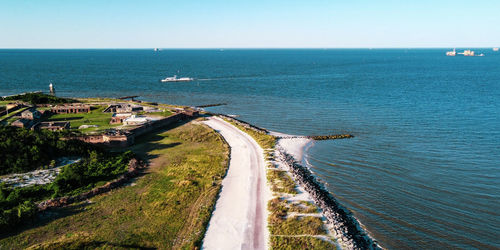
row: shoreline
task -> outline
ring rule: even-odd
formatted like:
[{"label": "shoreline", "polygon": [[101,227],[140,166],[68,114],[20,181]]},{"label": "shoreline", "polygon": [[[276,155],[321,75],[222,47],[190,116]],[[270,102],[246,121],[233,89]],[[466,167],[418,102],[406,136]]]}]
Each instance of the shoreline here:
[{"label": "shoreline", "polygon": [[309,197],[313,200],[316,206],[320,208],[322,216],[326,219],[328,230],[331,231],[341,248],[350,249],[383,249],[374,238],[371,237],[366,230],[362,228],[361,224],[357,219],[347,208],[343,207],[331,193],[326,189],[325,184],[322,180],[318,179],[307,165],[307,161],[304,155],[306,148],[313,146],[314,140],[308,137],[302,136],[294,136],[261,128],[244,121],[226,115],[214,114],[232,120],[245,127],[261,133],[265,133],[276,137],[276,145],[274,151],[274,160],[284,166],[298,187],[306,192]]},{"label": "shoreline", "polygon": [[[352,249],[382,249],[377,243],[361,226],[361,224],[349,210],[342,206],[330,192],[325,187],[324,183],[315,176],[308,166],[302,166],[308,163],[304,155],[307,148],[313,146],[313,140],[305,138],[283,138],[277,140],[275,160],[283,164],[298,186],[307,192],[314,202],[321,210],[322,215],[327,221],[328,227],[337,241],[343,248]],[[271,132],[271,134],[282,135],[281,133]]]},{"label": "shoreline", "polygon": [[228,171],[222,182],[222,187],[218,197],[203,240],[202,249],[267,249],[269,245],[268,217],[267,202],[270,197],[270,189],[266,179],[264,151],[250,135],[218,117],[214,117],[202,122],[219,133],[230,146],[230,159]]}]

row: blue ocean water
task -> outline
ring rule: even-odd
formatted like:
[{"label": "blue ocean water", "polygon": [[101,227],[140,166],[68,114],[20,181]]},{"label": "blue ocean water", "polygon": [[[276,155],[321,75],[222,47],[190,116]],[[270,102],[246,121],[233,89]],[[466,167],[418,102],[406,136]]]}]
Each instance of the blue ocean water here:
[{"label": "blue ocean water", "polygon": [[[278,132],[306,135],[318,134],[351,133],[355,135],[354,139],[316,142],[306,152],[307,160],[315,174],[327,183],[327,187],[341,203],[351,211],[382,246],[391,248],[500,248],[500,104],[500,53],[485,49],[474,49],[485,57],[445,57],[445,49],[373,49],[284,50],[164,50],[158,53],[151,50],[0,50],[0,95],[39,90],[47,91],[49,82],[53,82],[59,96],[91,97],[95,96],[112,97],[139,95],[144,100],[186,105],[196,105],[226,102],[227,106],[213,107],[211,111],[239,115],[241,119]],[[200,79],[190,83],[160,83],[159,79],[176,74]]]}]

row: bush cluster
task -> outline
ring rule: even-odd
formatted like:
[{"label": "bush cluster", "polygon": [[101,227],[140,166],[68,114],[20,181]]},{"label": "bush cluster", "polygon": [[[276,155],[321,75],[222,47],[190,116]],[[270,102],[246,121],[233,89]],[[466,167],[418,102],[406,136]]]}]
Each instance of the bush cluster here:
[{"label": "bush cluster", "polygon": [[41,93],[27,93],[18,95],[13,96],[5,97],[0,97],[1,100],[6,101],[21,101],[30,103],[35,105],[38,104],[54,104],[71,103],[76,102],[76,100],[65,98],[58,97]]},{"label": "bush cluster", "polygon": [[34,219],[37,211],[36,203],[45,199],[78,194],[93,188],[97,183],[113,179],[126,172],[128,168],[128,163],[134,156],[132,152],[118,153],[111,153],[90,144],[74,140],[60,140],[61,134],[45,130],[37,131],[0,126],[0,175],[15,172],[21,173],[33,170],[51,162],[55,158],[63,156],[79,156],[83,159],[76,163],[63,167],[60,173],[52,183],[44,185],[37,185],[25,187],[9,187],[4,183],[0,183],[0,234],[19,225]]},{"label": "bush cluster", "polygon": [[0,175],[12,173],[21,173],[33,170],[45,165],[49,165],[51,161],[59,157],[66,156],[79,156],[84,155],[91,150],[97,150],[91,145],[80,141],[72,140],[60,140],[61,132],[54,132],[46,130],[31,130],[7,126],[0,126]]}]

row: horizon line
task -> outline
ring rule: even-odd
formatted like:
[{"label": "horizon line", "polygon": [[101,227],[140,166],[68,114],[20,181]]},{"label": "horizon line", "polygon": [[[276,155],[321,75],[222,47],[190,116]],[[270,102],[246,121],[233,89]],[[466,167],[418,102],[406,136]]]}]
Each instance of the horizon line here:
[{"label": "horizon line", "polygon": [[227,50],[256,49],[266,49],[270,50],[275,49],[315,49],[319,50],[338,49],[439,49],[462,48],[487,49],[492,48],[497,48],[494,46],[486,46],[476,47],[459,46],[455,47],[70,47],[66,48],[62,47],[46,48],[12,47],[14,48],[4,47],[0,48],[0,50],[94,50],[104,50],[108,49],[119,50],[148,50],[152,49],[171,50],[205,50],[222,50],[220,49]]}]

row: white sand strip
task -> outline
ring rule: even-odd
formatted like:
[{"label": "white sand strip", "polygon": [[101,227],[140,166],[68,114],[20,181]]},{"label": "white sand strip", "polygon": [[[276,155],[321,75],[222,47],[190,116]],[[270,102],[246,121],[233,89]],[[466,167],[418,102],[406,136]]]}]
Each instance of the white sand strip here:
[{"label": "white sand strip", "polygon": [[232,125],[216,117],[211,117],[204,123],[216,130],[225,138],[231,148],[231,157],[228,172],[222,183],[222,189],[203,241],[203,249],[267,249],[269,245],[269,234],[267,226],[267,202],[272,194],[266,180],[266,168],[263,150],[253,138]]}]

